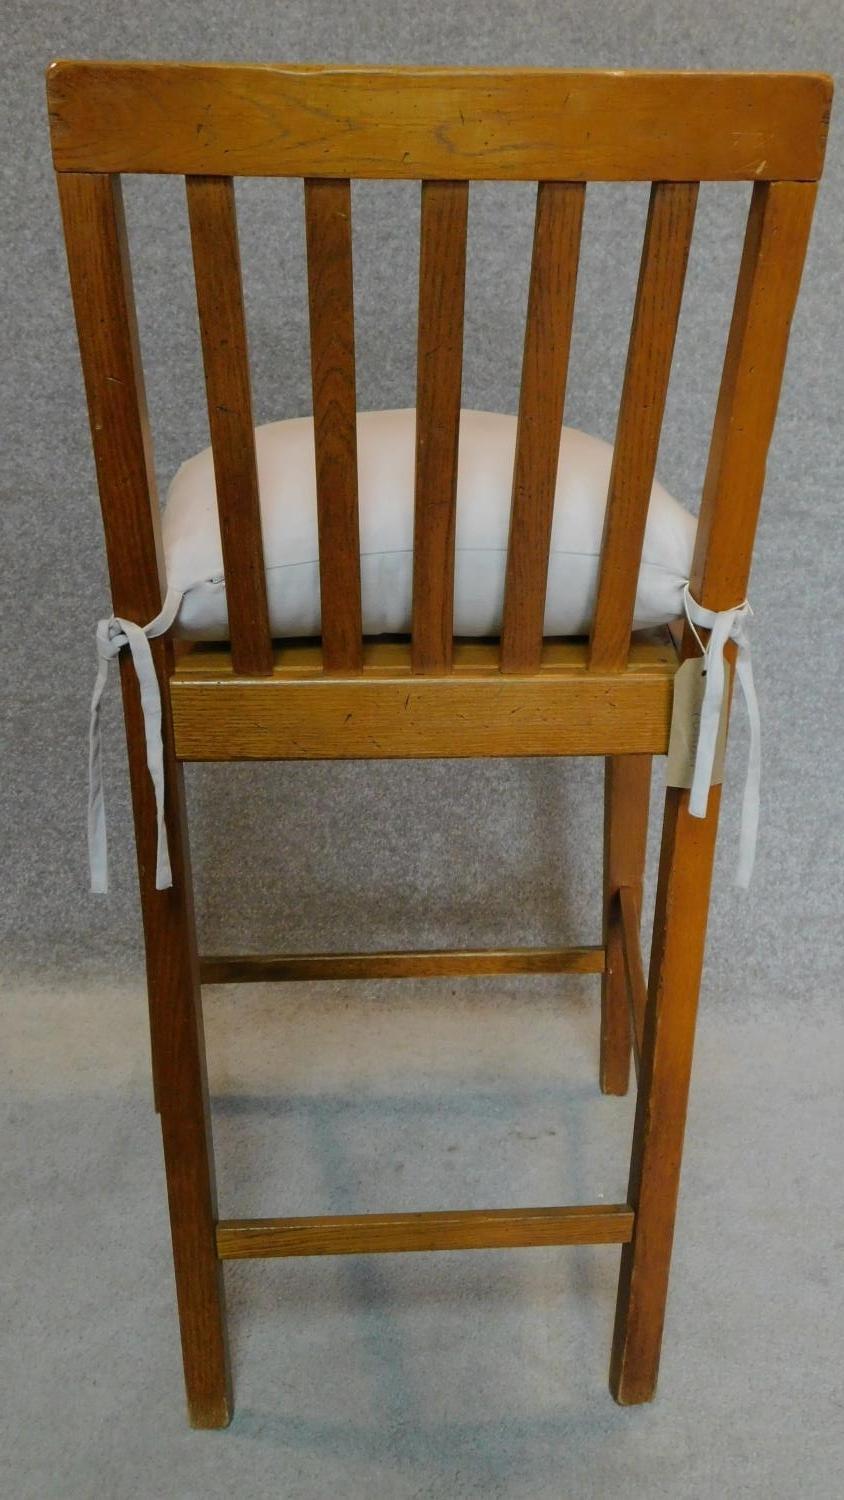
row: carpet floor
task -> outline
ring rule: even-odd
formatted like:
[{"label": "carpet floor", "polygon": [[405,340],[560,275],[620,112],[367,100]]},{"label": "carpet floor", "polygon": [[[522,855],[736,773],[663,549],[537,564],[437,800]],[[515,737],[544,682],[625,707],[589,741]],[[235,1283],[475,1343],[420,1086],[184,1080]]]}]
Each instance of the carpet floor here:
[{"label": "carpet floor", "polygon": [[[192,1433],[185,1421],[158,1127],[151,1105],[143,988],[131,979],[115,986],[5,988],[6,1080],[1,1270],[5,1305],[2,1493],[12,1500],[188,1500],[233,1494],[303,1500],[340,1493],[354,1500],[483,1497],[789,1497],[839,1494],[842,1461],[841,1091],[844,1026],[783,1005],[773,1019],[744,1022],[702,1009],[660,1388],[652,1406],[620,1410],[609,1397],[606,1380],[619,1249],[612,1247],[255,1262],[226,1268],[237,1409],[227,1432]],[[209,989],[205,1005],[222,1216],[623,1200],[633,1101],[602,1098],[597,1089],[597,980],[544,979]]]}]

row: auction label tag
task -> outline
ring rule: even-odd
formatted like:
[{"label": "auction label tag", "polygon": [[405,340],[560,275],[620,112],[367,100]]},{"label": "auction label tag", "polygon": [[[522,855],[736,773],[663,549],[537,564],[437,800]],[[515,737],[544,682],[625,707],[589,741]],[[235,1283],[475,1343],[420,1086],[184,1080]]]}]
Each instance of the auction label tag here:
[{"label": "auction label tag", "polygon": [[[689,658],[681,664],[674,677],[673,704],[667,762],[666,785],[683,788],[691,788],[698,740],[701,712],[706,685],[705,658],[700,656]],[[715,751],[711,784],[722,783],[728,719],[729,692],[724,692]]]}]

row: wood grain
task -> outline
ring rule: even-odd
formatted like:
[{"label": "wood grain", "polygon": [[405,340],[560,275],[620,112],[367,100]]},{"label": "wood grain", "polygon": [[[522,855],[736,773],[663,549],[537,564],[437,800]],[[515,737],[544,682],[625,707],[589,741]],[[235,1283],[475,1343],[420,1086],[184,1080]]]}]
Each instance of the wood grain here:
[{"label": "wood grain", "polygon": [[192,679],[180,673],[170,682],[178,753],[185,760],[411,758],[665,753],[668,743],[674,669],[632,674],[566,673],[529,678],[520,675],[473,678],[465,674],[436,677],[283,678],[217,680],[202,674]]},{"label": "wood grain", "polygon": [[415,502],[412,619],[412,659],[415,672],[429,674],[447,672],[452,660],[453,596],[457,473],[461,395],[468,190],[467,182],[423,182],[422,187],[417,366]]},{"label": "wood grain", "polygon": [[606,758],[604,779],[603,910],[603,941],[607,956],[606,968],[602,980],[601,1019],[600,1082],[603,1093],[621,1095],[627,1093],[631,1047],[628,997],[625,977],[622,914],[619,899],[620,887],[635,890],[640,908],[646,854],[652,759],[650,755],[624,755]]},{"label": "wood grain", "polygon": [[147,770],[144,721],[136,675],[126,652],[120,662],[144,934],[157,1103],[162,1132],[186,1397],[191,1426],[207,1430],[227,1426],[233,1410],[224,1289],[215,1241],[217,1202],[196,939],[193,891],[182,766],[175,759],[167,687],[173,649],[169,642],[151,643],[162,695],[166,825],[173,881],[170,890],[155,890],[157,823],[153,787]]},{"label": "wood grain", "polygon": [[[638,1214],[633,1241],[623,1250],[610,1375],[612,1393],[622,1405],[650,1400],[656,1388],[671,1256],[698,1000],[721,791],[718,785],[710,789],[706,819],[690,817],[687,789],[667,789],[639,1087],[628,1195]],[[692,593],[710,608],[726,608],[744,597],[768,448],[774,421],[790,324],[801,276],[815,195],[812,184],[773,184],[754,188],[713,432],[692,575]],[[696,649],[686,634],[683,650]]]},{"label": "wood grain", "polygon": [[60,176],[57,181],[102,514],[114,612],[143,625],[160,613],[166,585],[153,454],[141,362],[121,186],[118,178],[95,174]]},{"label": "wood grain", "polygon": [[[145,938],[156,1099],[161,1117],[186,1385],[193,1425],[224,1426],[231,1410],[220,1258],[577,1243],[623,1244],[610,1387],[620,1403],[649,1400],[656,1389],[721,788],[712,788],[706,819],[691,819],[686,790],[667,791],[647,1001],[638,934],[649,756],[666,750],[676,652],[671,645],[627,641],[647,494],[656,452],[698,179],[756,179],[707,468],[691,582],[695,597],[717,610],[744,598],[791,321],[823,157],[832,83],[822,75],[665,74],[60,62],[48,71],[51,130],[116,612],[143,623],[159,611],[164,583],[157,500],[117,170],[186,173],[233,646],[176,651],[168,638],[151,643],[162,699],[167,822],[174,886],[155,890],[155,817],[137,680],[124,653],[121,671]],[[626,1205],[217,1222],[199,982],[439,973],[598,972],[604,968],[602,1082],[626,1084],[630,1031],[619,1005],[628,991],[641,1067]],[[606,755],[604,945],[591,949],[229,956],[197,958],[181,759],[537,755]],[[238,173],[305,176],[327,647],[312,643],[272,646],[267,620],[246,340],[232,180]],[[423,178],[414,642],[361,642],[354,572],[354,358],[348,177]],[[479,178],[540,180],[514,496],[515,525],[503,673],[497,643],[452,643],[454,501],[461,371],[467,181]],[[620,416],[593,642],[537,642],[553,454],[562,403],[582,182],[588,178],[654,181]],[[524,591],[532,602],[516,628],[512,611]]]},{"label": "wood grain", "polygon": [[631,1237],[634,1216],[627,1205],[602,1204],[581,1207],[475,1210],[256,1220],[222,1220],[217,1229],[217,1247],[221,1259],[525,1247],[545,1245],[626,1243]]},{"label": "wood grain", "polygon": [[539,183],[538,191],[519,405],[501,642],[501,671],[534,672],[541,661],[550,541],[576,286],[585,189],[579,184]]},{"label": "wood grain", "polygon": [[305,204],[318,525],[323,666],[327,672],[356,672],[362,666],[362,632],[357,463],[355,360],[350,181],[308,178],[305,183]]},{"label": "wood grain", "polygon": [[[230,1419],[231,1401],[222,1282],[214,1238],[216,1206],[182,771],[174,756],[168,687],[174,664],[171,642],[158,638],[151,647],[162,698],[162,732],[166,795],[166,823],[174,881],[171,890],[155,890],[157,827],[154,794],[146,763],[144,722],[136,676],[125,651],[120,661],[144,931],[156,1102],[162,1129],[188,1409],[194,1427],[221,1427]],[[59,192],[103,512],[115,612],[143,623],[159,611],[162,585],[158,514],[120,187],[113,179],[95,176],[60,179]]]},{"label": "wood grain", "polygon": [[720,610],[741,602],[746,595],[757,520],[765,478],[768,450],[773,432],[792,318],[799,288],[817,191],[813,183],[771,183],[754,187],[703,489],[691,578],[692,595],[707,608]]},{"label": "wood grain", "polygon": [[698,1000],[721,787],[711,788],[706,819],[692,818],[688,812],[688,791],[672,788],[667,791],[651,957],[648,1003],[645,1020],[628,1194],[638,1213],[633,1242],[622,1258],[610,1374],[611,1391],[621,1405],[650,1401],[656,1388],[678,1188]]},{"label": "wood grain", "polygon": [[[237,681],[227,643],[177,641],[176,675],[183,679],[211,678],[230,683]],[[629,675],[676,671],[679,661],[679,648],[667,631],[657,630],[635,634],[626,670]],[[367,678],[412,676],[409,641],[405,638],[372,637],[363,639],[363,667]],[[308,679],[320,674],[322,661],[319,640],[290,640],[273,644],[274,674],[284,680]],[[455,676],[499,677],[500,672],[498,641],[461,638],[454,641],[452,671]],[[569,672],[585,673],[589,643],[581,638],[545,638],[538,675],[543,678]]]},{"label": "wood grain", "polygon": [[188,177],[187,196],[219,518],[232,655],[240,671],[257,674],[271,670],[271,644],[264,565],[249,367],[233,183],[230,177]]},{"label": "wood grain", "polygon": [[200,977],[203,984],[216,984],[270,982],[437,977],[467,975],[576,973],[599,973],[604,969],[604,949],[599,946],[553,949],[441,950],[386,952],[258,955],[211,955],[200,958]]},{"label": "wood grain", "polygon": [[49,66],[47,84],[54,163],[59,170],[432,179],[591,180],[814,179],[821,173],[832,89],[831,79],[824,74],[589,71],[542,69],[353,67],[328,65],[95,62],[63,60]]},{"label": "wood grain", "polygon": [[644,1023],[647,1006],[647,985],[644,972],[640,936],[640,893],[632,886],[620,886],[618,893],[621,927],[624,973],[631,1026],[632,1051],[638,1080],[643,1046]]},{"label": "wood grain", "polygon": [[698,184],[657,182],[652,187],[615,441],[605,517],[597,591],[590,646],[590,666],[598,671],[621,670],[627,660],[643,543],[693,227]]}]

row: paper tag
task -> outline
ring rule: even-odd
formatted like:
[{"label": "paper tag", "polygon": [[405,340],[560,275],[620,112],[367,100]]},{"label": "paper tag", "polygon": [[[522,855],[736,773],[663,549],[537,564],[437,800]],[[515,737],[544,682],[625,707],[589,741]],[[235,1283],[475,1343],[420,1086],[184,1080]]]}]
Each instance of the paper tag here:
[{"label": "paper tag", "polygon": [[[692,783],[702,707],[706,684],[705,659],[701,656],[689,658],[681,664],[674,677],[673,704],[667,762],[666,785],[689,789]],[[729,691],[724,692],[715,750],[711,783],[716,784],[722,783],[728,719]]]}]

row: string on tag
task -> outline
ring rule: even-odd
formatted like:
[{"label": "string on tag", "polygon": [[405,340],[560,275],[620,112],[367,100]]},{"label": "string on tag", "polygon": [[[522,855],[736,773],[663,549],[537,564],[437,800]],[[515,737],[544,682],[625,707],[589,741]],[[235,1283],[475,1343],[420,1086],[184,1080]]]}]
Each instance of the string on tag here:
[{"label": "string on tag", "polygon": [[[750,739],[742,807],[736,884],[743,889],[749,885],[754,865],[759,820],[761,766],[761,720],[753,676],[747,621],[752,613],[748,600],[726,611],[707,610],[693,598],[686,582],[683,596],[686,619],[703,655],[706,681],[688,806],[691,815],[700,818],[706,817],[720,719],[727,682],[724,648],[730,639],[737,643],[736,672],[748,714]],[[711,632],[705,646],[696,626],[707,629]]]}]

